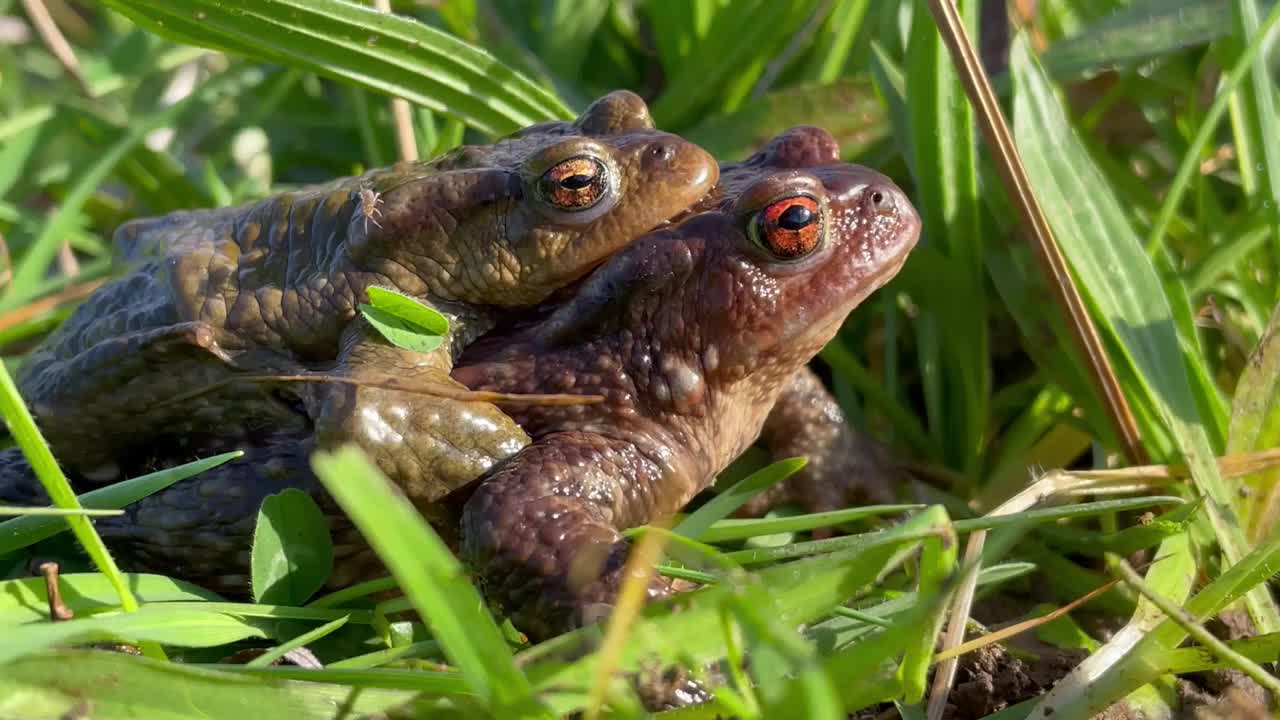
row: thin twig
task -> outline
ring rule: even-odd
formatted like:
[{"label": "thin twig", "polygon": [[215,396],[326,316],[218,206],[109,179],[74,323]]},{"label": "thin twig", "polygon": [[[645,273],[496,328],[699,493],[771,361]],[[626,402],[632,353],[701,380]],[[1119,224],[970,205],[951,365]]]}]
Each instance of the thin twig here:
[{"label": "thin twig", "polygon": [[419,394],[466,402],[483,402],[535,406],[568,406],[598,404],[605,401],[604,396],[596,394],[538,393],[508,393],[489,391],[475,391],[444,383],[389,376],[375,376],[357,378],[319,373],[309,374],[251,375],[237,375],[205,385],[159,402],[156,407],[180,404],[231,385],[241,383],[332,383],[363,387],[370,387],[412,394]]},{"label": "thin twig", "polygon": [[64,241],[59,249],[57,259],[58,266],[62,273],[69,278],[73,278],[79,275],[81,271],[80,264],[75,256],[74,252],[69,243]]},{"label": "thin twig", "polygon": [[[410,104],[402,98],[391,98],[390,105],[395,131],[399,156],[402,161],[411,162],[419,159],[417,144],[412,122],[412,112]],[[390,0],[374,0],[374,6],[379,12],[391,14]]]},{"label": "thin twig", "polygon": [[[81,72],[80,65],[74,51],[61,32],[42,0],[22,0],[29,19],[46,47],[78,85],[86,97],[94,97],[92,90]],[[59,267],[63,274],[69,277],[74,277],[80,274],[80,265],[69,243],[64,241],[59,249],[57,258]]]},{"label": "thin twig", "polygon": [[0,331],[7,330],[52,310],[66,303],[82,299],[88,296],[105,283],[107,279],[99,279],[68,287],[58,292],[22,306],[0,316]]},{"label": "thin twig", "polygon": [[40,565],[39,570],[44,577],[50,620],[54,622],[66,621],[74,618],[74,612],[64,604],[60,593],[59,566],[57,562],[45,562]]},{"label": "thin twig", "polygon": [[79,62],[73,50],[61,32],[42,0],[23,0],[23,4],[30,21],[46,47],[59,62],[67,73],[72,76],[86,97],[94,97],[91,89],[81,71]]},{"label": "thin twig", "polygon": [[1147,458],[1135,420],[1093,322],[1073,281],[1065,260],[1054,238],[1052,229],[1035,195],[1010,130],[988,78],[982,68],[953,0],[930,0],[930,9],[972,105],[989,148],[995,155],[995,164],[1018,212],[1059,306],[1066,312],[1074,341],[1090,367],[1090,376],[1118,433],[1130,462],[1145,463]]},{"label": "thin twig", "polygon": [[[974,568],[957,590],[948,618],[946,631],[938,655],[945,658],[938,663],[931,688],[927,712],[928,720],[937,720],[942,716],[958,664],[955,649],[961,646],[967,626],[987,531],[975,531],[967,540],[964,561],[966,565],[972,564]],[[1040,477],[1035,482],[988,513],[989,517],[1010,515],[1019,513],[1058,497],[1071,496],[1085,487],[1094,493],[1103,481],[1080,477],[1065,471],[1055,470]]]},{"label": "thin twig", "polygon": [[1109,591],[1118,584],[1120,580],[1112,580],[1063,606],[1043,615],[996,630],[937,654],[934,662],[940,662],[1004,640],[1013,636],[1046,624],[1070,612],[1080,606]]},{"label": "thin twig", "polygon": [[3,233],[0,233],[0,290],[8,285],[12,278],[12,261],[8,246]]}]

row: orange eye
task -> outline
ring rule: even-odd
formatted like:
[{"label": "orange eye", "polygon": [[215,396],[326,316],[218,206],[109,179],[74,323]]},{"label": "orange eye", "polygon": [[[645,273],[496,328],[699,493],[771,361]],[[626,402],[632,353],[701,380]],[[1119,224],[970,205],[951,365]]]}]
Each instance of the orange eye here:
[{"label": "orange eye", "polygon": [[537,186],[541,197],[555,207],[563,211],[574,212],[588,209],[597,204],[607,194],[608,173],[603,164],[594,158],[585,156],[578,156],[560,162],[545,172],[539,180]]},{"label": "orange eye", "polygon": [[822,235],[822,226],[819,203],[814,198],[806,196],[795,196],[774,201],[758,213],[751,227],[753,236],[757,243],[780,259],[791,260],[800,258],[812,252],[819,245]]}]

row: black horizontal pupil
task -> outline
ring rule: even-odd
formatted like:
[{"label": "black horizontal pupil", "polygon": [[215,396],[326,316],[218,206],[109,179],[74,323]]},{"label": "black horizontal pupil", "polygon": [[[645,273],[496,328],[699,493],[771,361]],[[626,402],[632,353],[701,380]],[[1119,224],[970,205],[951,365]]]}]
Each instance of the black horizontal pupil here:
[{"label": "black horizontal pupil", "polygon": [[560,185],[565,188],[571,190],[576,190],[583,189],[590,186],[595,178],[591,175],[585,174],[577,174],[565,178],[560,181]]},{"label": "black horizontal pupil", "polygon": [[810,209],[801,204],[795,204],[786,209],[778,218],[778,224],[782,229],[793,231],[802,229],[813,222],[814,216]]}]

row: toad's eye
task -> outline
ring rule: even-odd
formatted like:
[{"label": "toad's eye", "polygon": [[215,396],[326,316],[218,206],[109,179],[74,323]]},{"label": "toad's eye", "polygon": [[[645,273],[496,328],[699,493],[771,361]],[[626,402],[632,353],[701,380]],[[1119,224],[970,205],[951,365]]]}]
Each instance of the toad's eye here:
[{"label": "toad's eye", "polygon": [[607,194],[609,178],[608,171],[599,160],[586,156],[578,156],[561,161],[545,172],[538,181],[537,185],[539,193],[543,199],[558,209],[569,212],[575,212],[589,209],[598,203]]},{"label": "toad's eye", "polygon": [[779,259],[792,260],[806,256],[817,248],[822,238],[822,222],[819,204],[814,198],[807,196],[794,196],[775,201],[757,213],[750,226],[750,232],[754,241]]}]

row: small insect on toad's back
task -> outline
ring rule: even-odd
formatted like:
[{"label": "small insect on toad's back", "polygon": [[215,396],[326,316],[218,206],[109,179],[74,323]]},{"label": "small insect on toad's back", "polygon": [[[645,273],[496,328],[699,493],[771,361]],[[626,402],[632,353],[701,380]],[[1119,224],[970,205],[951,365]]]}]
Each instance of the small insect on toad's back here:
[{"label": "small insect on toad's back", "polygon": [[364,218],[364,231],[368,233],[368,224],[371,222],[380,229],[382,227],[374,217],[381,217],[381,213],[378,207],[382,202],[380,193],[366,187],[363,187],[359,190],[358,197],[360,205],[359,210]]}]

